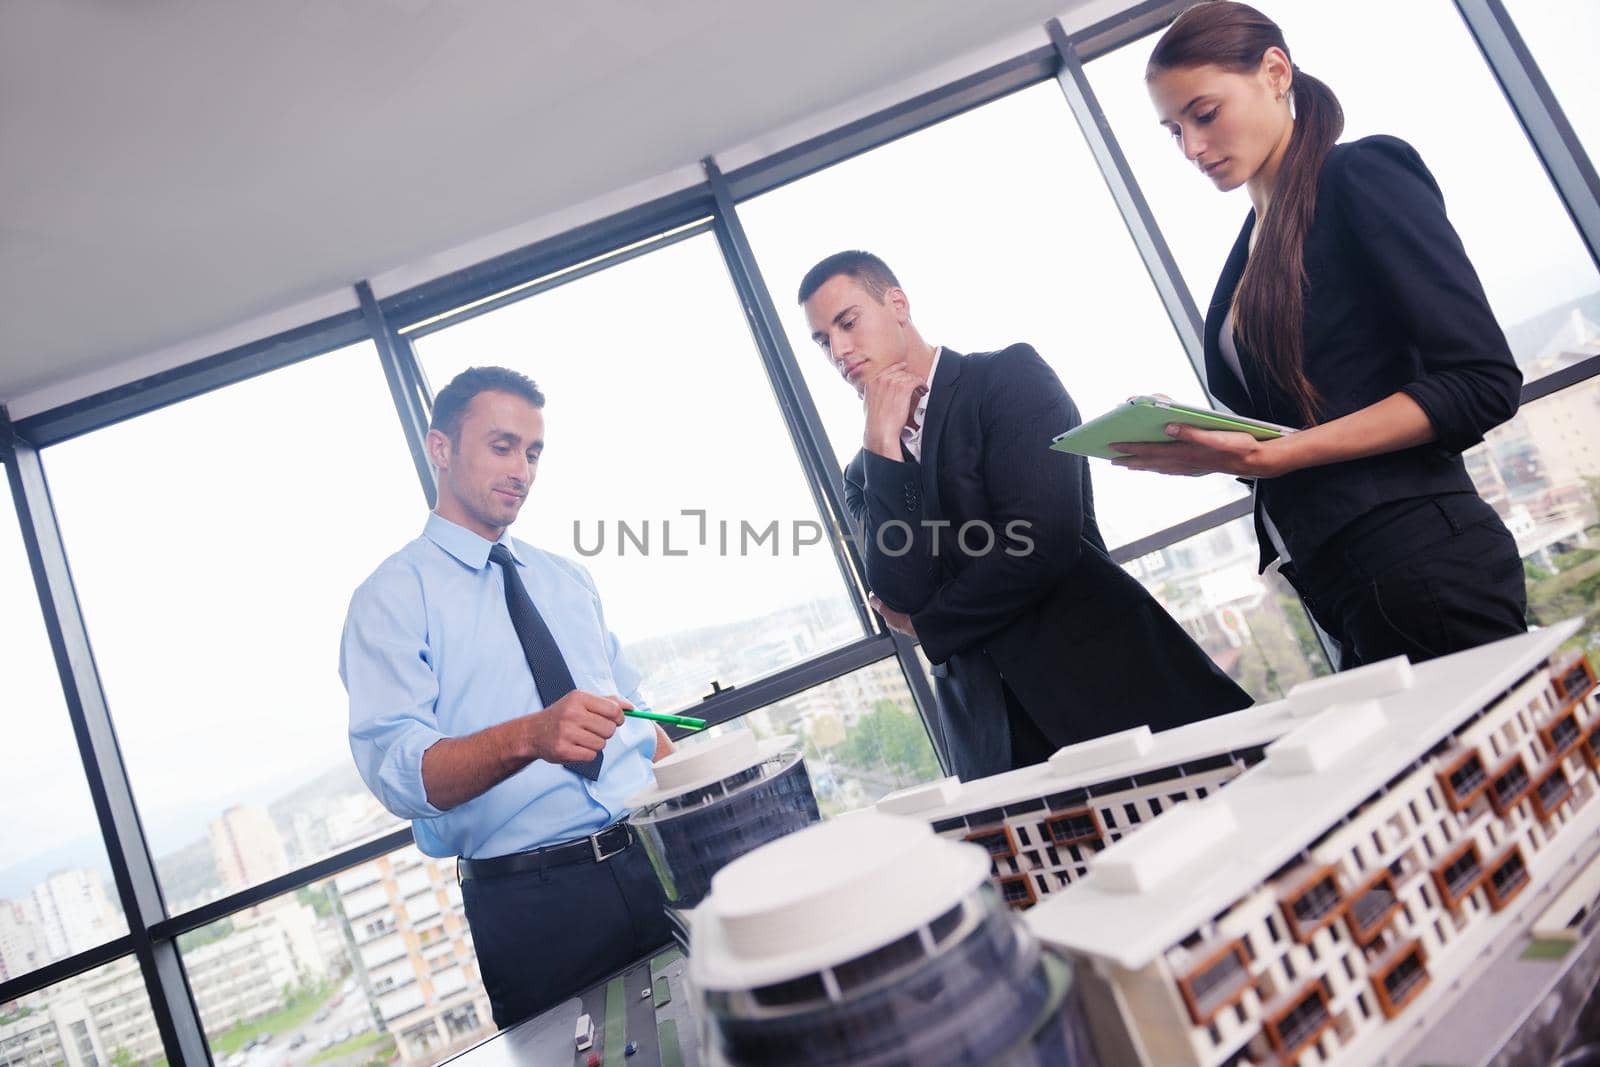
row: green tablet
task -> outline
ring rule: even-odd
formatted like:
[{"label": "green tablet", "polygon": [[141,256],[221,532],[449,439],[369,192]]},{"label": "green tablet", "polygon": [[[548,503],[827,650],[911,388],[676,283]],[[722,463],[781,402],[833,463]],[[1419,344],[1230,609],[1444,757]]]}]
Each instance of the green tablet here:
[{"label": "green tablet", "polygon": [[1052,449],[1097,458],[1113,459],[1126,454],[1111,449],[1112,442],[1155,443],[1171,441],[1163,429],[1174,422],[1203,429],[1245,432],[1260,440],[1269,440],[1295,432],[1293,428],[1206,409],[1196,408],[1149,396],[1139,396],[1105,414],[1057,436],[1051,445]]}]

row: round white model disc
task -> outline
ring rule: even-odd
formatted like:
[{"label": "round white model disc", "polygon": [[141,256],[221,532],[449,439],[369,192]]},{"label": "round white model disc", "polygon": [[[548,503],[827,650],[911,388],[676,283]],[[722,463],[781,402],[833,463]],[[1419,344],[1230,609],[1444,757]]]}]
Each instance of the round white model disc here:
[{"label": "round white model disc", "polygon": [[711,892],[696,911],[690,966],[692,978],[704,989],[727,990],[748,989],[809,974],[863,956],[894,941],[947,912],[978,887],[989,874],[989,857],[981,847],[942,839],[923,821],[873,812],[847,819],[821,823],[763,846],[729,864],[713,877]]},{"label": "round white model disc", "polygon": [[654,764],[655,787],[630,798],[629,806],[636,809],[644,808],[683,793],[726,779],[797,746],[799,740],[793,735],[782,735],[758,741],[750,730],[735,730],[718,737],[684,743],[676,751]]}]

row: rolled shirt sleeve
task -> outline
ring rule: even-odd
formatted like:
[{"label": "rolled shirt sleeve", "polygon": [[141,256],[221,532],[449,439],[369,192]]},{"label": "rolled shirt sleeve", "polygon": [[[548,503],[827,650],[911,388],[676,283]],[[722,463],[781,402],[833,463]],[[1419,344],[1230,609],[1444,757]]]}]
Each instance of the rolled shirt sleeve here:
[{"label": "rolled shirt sleeve", "polygon": [[1394,137],[1369,137],[1344,147],[1332,190],[1365,259],[1418,352],[1424,374],[1402,388],[1428,416],[1441,447],[1455,454],[1480,442],[1487,431],[1513,417],[1518,407],[1522,377],[1459,236],[1446,215],[1442,194],[1415,149]]},{"label": "rolled shirt sleeve", "polygon": [[426,642],[427,629],[422,590],[417,574],[390,562],[358,588],[351,602],[341,640],[340,673],[349,697],[349,737],[354,762],[365,783],[388,811],[403,819],[418,820],[440,816],[443,811],[429,803],[422,774],[422,758],[427,749],[446,735],[439,730],[436,712],[438,684]]}]

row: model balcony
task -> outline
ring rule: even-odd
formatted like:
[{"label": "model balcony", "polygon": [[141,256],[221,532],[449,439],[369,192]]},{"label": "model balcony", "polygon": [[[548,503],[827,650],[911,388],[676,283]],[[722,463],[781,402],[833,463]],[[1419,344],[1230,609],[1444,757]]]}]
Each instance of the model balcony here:
[{"label": "model balcony", "polygon": [[1583,731],[1577,717],[1576,707],[1573,706],[1553,717],[1549,723],[1539,729],[1539,733],[1546,746],[1551,761],[1558,761],[1565,758],[1583,739]]},{"label": "model balcony", "polygon": [[1453,910],[1478,887],[1484,877],[1484,870],[1476,842],[1469,839],[1447,856],[1432,872],[1436,887],[1446,908]]},{"label": "model balcony", "polygon": [[1446,802],[1453,811],[1464,811],[1488,785],[1488,774],[1480,752],[1474,747],[1449,755],[1437,776]]},{"label": "model balcony", "polygon": [[1208,1026],[1222,1012],[1236,1004],[1251,987],[1252,981],[1248,969],[1248,956],[1242,940],[1235,940],[1214,949],[1205,956],[1200,964],[1178,979],[1179,991],[1196,1026]]},{"label": "model balcony", "polygon": [[1334,1024],[1328,1008],[1330,995],[1324,978],[1317,978],[1308,983],[1281,1008],[1264,1020],[1263,1029],[1273,1050],[1278,1054],[1283,1062],[1293,1062],[1301,1051],[1322,1036]]},{"label": "model balcony", "polygon": [[1523,758],[1520,754],[1515,754],[1492,772],[1488,793],[1495,813],[1502,818],[1507,817],[1515,806],[1532,790],[1533,782]]},{"label": "model balcony", "polygon": [[1336,870],[1331,864],[1320,868],[1300,867],[1280,882],[1282,910],[1292,936],[1301,943],[1309,943],[1316,932],[1337,919],[1342,911],[1344,900],[1338,885]]},{"label": "model balcony", "polygon": [[1584,698],[1596,686],[1596,672],[1586,655],[1580,655],[1559,668],[1552,669],[1552,683],[1559,703],[1563,705],[1571,705]]},{"label": "model balcony", "polygon": [[1519,846],[1512,845],[1491,863],[1485,883],[1489,899],[1494,910],[1499,912],[1529,884],[1530,876]]},{"label": "model balcony", "polygon": [[974,831],[965,835],[965,840],[978,845],[986,850],[993,860],[1015,857],[1017,850],[1016,841],[1010,828],[1004,824]]},{"label": "model balcony", "polygon": [[1381,934],[1401,908],[1393,874],[1386,868],[1377,873],[1351,896],[1345,912],[1346,924],[1354,940],[1363,947],[1371,945]]},{"label": "model balcony", "polygon": [[1394,1019],[1423,991],[1429,981],[1424,950],[1420,941],[1414,940],[1399,948],[1372,971],[1372,985],[1385,1018]]},{"label": "model balcony", "polygon": [[1058,847],[1063,847],[1103,840],[1104,832],[1097,812],[1089,807],[1048,817],[1044,823],[1050,838],[1050,843]]},{"label": "model balcony", "polygon": [[1561,762],[1557,761],[1535,782],[1532,792],[1533,807],[1536,815],[1542,821],[1549,821],[1560,808],[1573,794],[1573,787]]}]

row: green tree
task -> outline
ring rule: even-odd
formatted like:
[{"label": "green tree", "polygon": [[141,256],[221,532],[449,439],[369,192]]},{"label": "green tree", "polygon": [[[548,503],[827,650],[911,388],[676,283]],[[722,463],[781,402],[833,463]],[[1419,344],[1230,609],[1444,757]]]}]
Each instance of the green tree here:
[{"label": "green tree", "polygon": [[832,755],[842,763],[862,769],[879,767],[900,779],[925,780],[937,777],[940,771],[925,729],[917,718],[891,700],[880,700],[848,730],[844,741],[832,749]]}]

